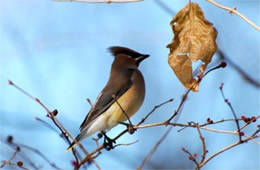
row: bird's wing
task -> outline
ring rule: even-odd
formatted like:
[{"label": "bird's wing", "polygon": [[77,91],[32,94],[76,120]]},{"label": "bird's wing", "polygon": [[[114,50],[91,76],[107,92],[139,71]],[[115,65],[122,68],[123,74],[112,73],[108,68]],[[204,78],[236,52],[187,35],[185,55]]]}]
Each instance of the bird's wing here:
[{"label": "bird's wing", "polygon": [[[119,87],[115,88],[111,88],[114,90],[108,90],[106,89],[111,89],[109,86],[109,82],[106,86],[101,92],[96,101],[93,105],[91,109],[83,122],[80,127],[81,130],[85,129],[84,128],[89,126],[91,122],[99,116],[109,108],[115,101],[117,99],[129,89],[133,83],[131,79],[128,80],[128,81],[115,85]],[[113,96],[117,97],[116,98],[116,99],[112,97]]]}]

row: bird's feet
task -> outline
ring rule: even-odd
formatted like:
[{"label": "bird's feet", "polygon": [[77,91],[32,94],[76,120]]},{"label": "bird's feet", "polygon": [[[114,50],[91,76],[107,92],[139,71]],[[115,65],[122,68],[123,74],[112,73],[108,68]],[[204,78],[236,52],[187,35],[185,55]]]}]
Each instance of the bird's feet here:
[{"label": "bird's feet", "polygon": [[102,131],[101,133],[103,134],[104,138],[104,148],[109,151],[110,150],[114,148],[113,143],[116,143],[116,141],[108,137],[105,132]]},{"label": "bird's feet", "polygon": [[120,122],[120,124],[125,125],[127,127],[128,131],[129,134],[133,134],[137,129],[134,128],[132,124],[127,123],[123,122]]}]

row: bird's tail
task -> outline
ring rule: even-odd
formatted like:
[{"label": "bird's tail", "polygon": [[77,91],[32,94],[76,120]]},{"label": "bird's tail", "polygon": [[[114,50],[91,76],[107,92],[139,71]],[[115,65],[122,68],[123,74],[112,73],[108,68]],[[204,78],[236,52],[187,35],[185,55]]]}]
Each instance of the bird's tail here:
[{"label": "bird's tail", "polygon": [[72,143],[66,150],[67,151],[69,151],[73,148],[83,139],[91,135],[92,135],[92,133],[88,133],[88,128],[90,127],[85,128],[81,129],[80,133],[79,134]]},{"label": "bird's tail", "polygon": [[73,141],[71,145],[66,149],[66,152],[70,151],[71,149],[75,147],[77,143],[74,141]]},{"label": "bird's tail", "polygon": [[72,143],[66,150],[68,152],[69,151],[77,145],[82,138],[82,133],[80,133],[75,139]]}]

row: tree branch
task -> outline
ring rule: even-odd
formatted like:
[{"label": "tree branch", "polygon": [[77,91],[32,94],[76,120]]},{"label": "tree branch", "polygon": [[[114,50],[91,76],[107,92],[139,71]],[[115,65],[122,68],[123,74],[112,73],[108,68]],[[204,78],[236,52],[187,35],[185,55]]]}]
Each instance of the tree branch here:
[{"label": "tree branch", "polygon": [[230,8],[217,3],[213,0],[205,0],[212,4],[218,7],[228,11],[232,14],[233,13],[240,17],[241,18],[257,30],[259,31],[260,29],[260,27],[258,26],[254,23],[239,12],[236,10],[236,6],[235,8]]}]

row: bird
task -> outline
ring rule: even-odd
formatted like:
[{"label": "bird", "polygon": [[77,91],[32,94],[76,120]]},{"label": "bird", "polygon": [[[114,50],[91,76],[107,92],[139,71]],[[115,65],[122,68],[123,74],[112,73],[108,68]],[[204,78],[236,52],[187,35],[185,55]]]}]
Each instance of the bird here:
[{"label": "bird", "polygon": [[[109,79],[107,83],[103,89],[98,96],[87,115],[82,123],[80,127],[80,132],[72,143],[67,149],[67,152],[74,147],[77,143],[99,131],[104,135],[104,139],[110,139],[104,133],[121,123],[126,124],[128,123],[122,123],[127,120],[137,112],[141,106],[144,100],[145,94],[145,84],[143,76],[138,67],[142,61],[151,55],[146,54],[142,54],[131,49],[125,47],[117,46],[113,46],[108,48],[109,52],[114,56],[114,60],[111,67]],[[110,145],[115,141],[109,141]]]}]

